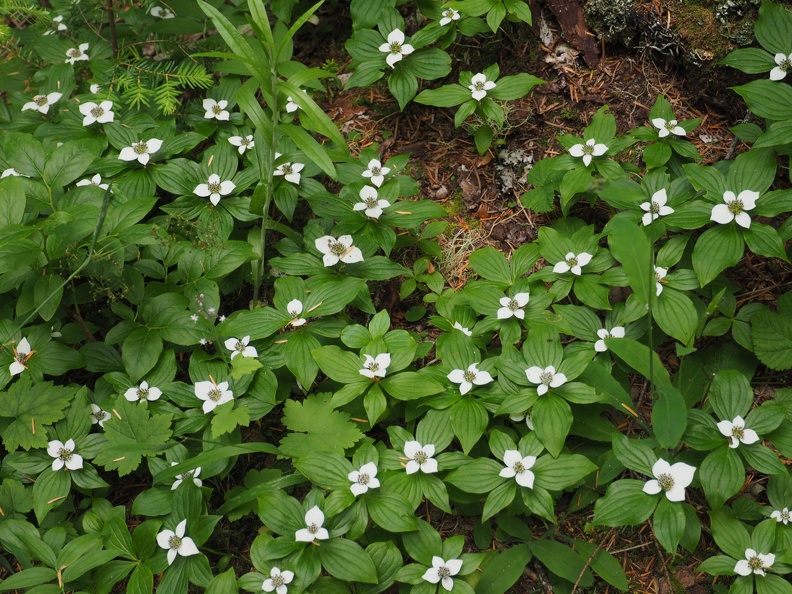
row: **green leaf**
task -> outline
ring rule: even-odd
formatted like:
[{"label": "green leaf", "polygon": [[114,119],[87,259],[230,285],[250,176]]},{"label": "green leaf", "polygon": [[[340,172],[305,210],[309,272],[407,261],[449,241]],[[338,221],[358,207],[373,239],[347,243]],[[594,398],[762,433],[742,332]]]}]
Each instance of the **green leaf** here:
[{"label": "green leaf", "polygon": [[792,88],[784,84],[778,84],[768,79],[760,79],[741,86],[731,87],[735,92],[742,96],[750,110],[759,117],[777,121],[788,120],[792,119]]},{"label": "green leaf", "polygon": [[752,388],[748,379],[743,373],[735,370],[723,370],[717,372],[713,379],[709,394],[711,403],[718,420],[727,420],[731,421],[737,416],[745,416],[753,403],[754,397]]},{"label": "green leaf", "polygon": [[206,587],[205,594],[238,594],[238,588],[235,573],[233,568],[231,568],[213,578]]},{"label": "green leaf", "polygon": [[676,550],[685,530],[685,516],[683,506],[678,503],[671,502],[665,497],[661,497],[654,514],[653,519],[653,527],[654,535],[666,551],[673,554]]},{"label": "green leaf", "polygon": [[42,174],[42,178],[49,186],[60,187],[66,186],[80,177],[90,166],[95,159],[100,156],[106,144],[103,140],[82,139],[78,141],[66,142],[55,150],[47,161]]},{"label": "green leaf", "polygon": [[585,561],[579,554],[572,549],[558,542],[541,539],[528,543],[534,555],[553,573],[572,583],[577,583],[582,587],[586,588],[593,585],[594,578]]},{"label": "green leaf", "polygon": [[45,584],[53,581],[57,579],[58,575],[54,569],[38,566],[36,567],[30,567],[12,575],[0,582],[0,592],[7,592],[15,590],[31,591],[30,589],[41,584]]},{"label": "green leaf", "polygon": [[494,99],[503,101],[520,99],[530,92],[533,87],[544,83],[545,81],[527,73],[521,73],[516,75],[503,77],[496,82],[496,87],[488,92],[488,96]]},{"label": "green leaf", "polygon": [[747,530],[744,524],[733,517],[722,511],[715,510],[710,512],[712,534],[719,548],[724,552],[734,558],[739,559],[743,559],[745,555],[745,550],[751,546],[750,538]]},{"label": "green leaf", "polygon": [[294,462],[295,468],[313,483],[327,489],[341,490],[349,488],[350,482],[347,476],[353,469],[348,460],[339,454],[311,453]]},{"label": "green leaf", "polygon": [[701,464],[699,468],[699,478],[708,501],[713,508],[721,507],[726,501],[741,489],[745,481],[745,470],[742,461],[736,451],[725,444],[708,455]]},{"label": "green leaf", "polygon": [[400,400],[412,400],[426,396],[442,393],[445,389],[444,386],[426,374],[415,372],[401,372],[387,378],[387,376],[380,381],[380,387],[389,395]]},{"label": "green leaf", "polygon": [[20,224],[23,219],[25,210],[26,200],[24,187],[21,181],[15,176],[10,176],[0,181],[0,229],[10,225]]},{"label": "green leaf", "polygon": [[552,456],[556,458],[563,448],[573,420],[573,415],[570,407],[565,400],[549,392],[538,399],[534,406],[532,415],[538,438]]},{"label": "green leaf", "polygon": [[474,271],[481,276],[489,280],[510,285],[513,280],[509,264],[502,252],[490,246],[488,246],[477,250],[470,254],[469,259],[470,264]]},{"label": "green leaf", "polygon": [[578,484],[586,476],[597,470],[597,466],[584,456],[575,454],[571,455],[562,454],[555,459],[545,456],[539,457],[532,469],[535,474],[535,482],[537,486],[552,491],[564,490]]},{"label": "green leaf", "polygon": [[280,447],[283,452],[291,457],[301,457],[311,452],[341,453],[361,439],[363,435],[356,425],[350,421],[348,414],[334,410],[329,395],[321,394],[307,396],[302,402],[287,400],[284,405],[283,423],[291,432],[282,439]]},{"label": "green leaf", "polygon": [[771,54],[759,48],[740,48],[729,53],[721,62],[721,63],[750,74],[756,74],[768,72],[776,65]]},{"label": "green leaf", "polygon": [[325,149],[307,132],[303,128],[290,124],[280,123],[278,129],[291,139],[295,143],[299,149],[303,151],[307,157],[331,178],[336,179],[337,175],[335,168]]},{"label": "green leaf", "polygon": [[215,409],[215,413],[211,420],[212,436],[215,439],[224,434],[230,433],[240,426],[248,427],[250,423],[250,410],[245,404],[241,404],[235,408],[235,402],[229,402]]},{"label": "green leaf", "polygon": [[158,332],[144,327],[140,327],[131,332],[124,341],[122,348],[122,360],[132,382],[138,381],[155,366],[163,348],[162,340]]},{"label": "green leaf", "polygon": [[443,86],[437,89],[428,89],[423,91],[416,96],[414,100],[416,103],[438,107],[453,107],[471,99],[471,95],[469,90],[457,84],[452,84]]},{"label": "green leaf", "polygon": [[41,473],[34,483],[32,492],[34,509],[37,520],[40,524],[52,509],[62,504],[70,494],[71,483],[70,472],[72,472],[65,469],[57,471],[48,468]]},{"label": "green leaf", "polygon": [[751,321],[754,353],[761,362],[770,368],[776,370],[783,370],[792,368],[792,316],[785,314],[775,314],[767,310],[763,309],[752,316]]},{"label": "green leaf", "polygon": [[706,285],[717,277],[719,273],[729,267],[736,266],[742,258],[744,251],[744,242],[739,232],[733,224],[728,225],[718,225],[705,231],[698,239],[695,244],[692,256],[692,263],[702,287]]},{"label": "green leaf", "polygon": [[756,38],[765,49],[772,53],[783,53],[787,55],[792,52],[792,15],[781,3],[762,2],[759,11],[759,17],[756,22],[755,29]]},{"label": "green leaf", "polygon": [[444,480],[447,482],[468,493],[488,493],[504,482],[503,478],[498,475],[503,466],[498,463],[488,458],[481,458],[461,466],[447,475]]},{"label": "green leaf", "polygon": [[653,382],[656,387],[661,387],[670,384],[670,377],[656,352],[652,352],[648,347],[634,340],[627,338],[608,338],[606,343],[610,351],[616,355],[636,371]]},{"label": "green leaf", "polygon": [[590,559],[591,568],[604,580],[616,588],[621,591],[627,591],[629,586],[628,580],[620,562],[603,547],[598,548],[595,544],[584,541],[576,540],[574,546],[577,552],[585,559]]},{"label": "green leaf", "polygon": [[348,351],[345,351],[335,345],[324,346],[312,351],[311,355],[317,363],[324,374],[333,380],[345,384],[370,383],[370,379],[360,374],[360,370],[364,368],[360,357]]},{"label": "green leaf", "polygon": [[792,594],[792,583],[789,582],[787,578],[772,574],[767,574],[763,577],[757,577],[755,581],[757,594]]},{"label": "green leaf", "polygon": [[621,262],[628,279],[637,299],[643,303],[649,303],[649,299],[655,289],[655,276],[652,264],[652,250],[650,242],[645,232],[628,219],[618,217],[611,220],[608,225],[609,233],[608,240],[612,255]]},{"label": "green leaf", "polygon": [[468,396],[461,399],[451,407],[448,413],[451,421],[451,426],[461,445],[464,453],[467,454],[479,440],[486,430],[489,418],[488,414],[485,408],[472,397]]},{"label": "green leaf", "polygon": [[403,541],[404,547],[408,554],[415,560],[427,566],[431,566],[432,557],[441,553],[442,549],[442,542],[439,534],[426,521],[417,519],[417,530],[403,535]]},{"label": "green leaf", "polygon": [[2,395],[3,406],[0,406],[0,417],[13,419],[2,431],[3,444],[7,451],[13,451],[20,447],[26,450],[33,448],[46,448],[48,443],[47,427],[65,417],[64,411],[76,392],[72,389],[56,386],[49,382],[38,382],[31,385],[30,378],[25,375],[12,385],[6,393]]},{"label": "green leaf", "polygon": [[652,408],[652,425],[656,439],[661,446],[668,449],[676,448],[687,426],[687,409],[685,401],[681,393],[674,386],[666,385],[658,388],[659,395]]},{"label": "green leaf", "polygon": [[652,449],[642,441],[638,440],[631,440],[621,434],[615,434],[613,437],[613,451],[615,456],[625,467],[649,476],[653,476],[652,467],[658,458]]},{"label": "green leaf", "polygon": [[391,92],[399,104],[400,109],[403,110],[416,94],[418,90],[418,81],[416,76],[403,67],[399,68],[397,66],[390,75],[388,82],[389,87]]},{"label": "green leaf", "polygon": [[417,529],[413,508],[406,499],[395,493],[385,491],[375,490],[369,492],[366,498],[366,505],[372,520],[382,528],[389,532],[408,532]]},{"label": "green leaf", "polygon": [[593,525],[601,525],[617,527],[628,525],[632,526],[641,524],[646,521],[655,509],[658,499],[643,492],[645,481],[641,481],[629,479],[625,479],[613,483],[609,486],[604,497],[599,499],[595,502]]},{"label": "green leaf", "polygon": [[533,556],[527,544],[520,544],[511,547],[505,551],[496,555],[484,568],[475,587],[476,594],[503,594],[522,578],[524,569]]},{"label": "green leaf", "polygon": [[699,317],[697,309],[690,298],[682,292],[667,287],[659,297],[652,311],[653,318],[662,330],[685,345],[691,344],[699,324]]}]

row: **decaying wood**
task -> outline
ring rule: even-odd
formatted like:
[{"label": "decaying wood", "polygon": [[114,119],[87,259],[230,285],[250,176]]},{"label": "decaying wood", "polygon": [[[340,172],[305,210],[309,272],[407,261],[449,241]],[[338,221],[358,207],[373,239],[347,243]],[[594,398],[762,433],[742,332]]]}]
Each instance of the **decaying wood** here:
[{"label": "decaying wood", "polygon": [[591,68],[597,68],[599,64],[599,56],[596,37],[590,30],[586,22],[582,6],[577,0],[543,0],[543,2],[554,15],[558,21],[561,28],[563,38],[576,49],[580,51],[587,65]]}]

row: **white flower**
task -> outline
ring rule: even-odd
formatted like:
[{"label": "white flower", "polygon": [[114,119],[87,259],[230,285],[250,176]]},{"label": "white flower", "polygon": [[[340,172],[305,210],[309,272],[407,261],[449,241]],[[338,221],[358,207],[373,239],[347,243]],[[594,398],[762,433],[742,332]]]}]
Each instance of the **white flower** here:
[{"label": "white flower", "polygon": [[664,491],[669,501],[676,502],[685,500],[685,488],[691,484],[696,469],[692,466],[679,462],[671,465],[666,461],[662,459],[658,459],[653,465],[652,470],[655,479],[647,481],[643,488],[644,492],[651,495],[657,494]]},{"label": "white flower", "polygon": [[[176,479],[172,485],[170,490],[176,490],[181,483],[186,479],[191,478],[193,483],[197,487],[202,487],[202,480],[196,477],[200,476],[201,469],[200,465],[194,469],[187,471],[184,473],[177,475]],[[175,466],[179,464],[178,462],[171,462],[171,466]]]},{"label": "white flower", "polygon": [[748,576],[752,573],[765,577],[765,570],[771,568],[775,560],[775,554],[760,554],[751,548],[745,550],[745,559],[737,561],[733,571],[742,576]]},{"label": "white flower", "polygon": [[642,218],[642,223],[646,226],[650,225],[652,221],[656,220],[661,216],[665,216],[673,213],[674,209],[666,205],[667,203],[667,194],[665,189],[661,189],[653,194],[651,200],[640,204],[640,208],[645,211],[645,213]]},{"label": "white flower", "polygon": [[724,204],[715,205],[712,210],[710,219],[721,224],[727,224],[733,220],[740,226],[746,229],[750,227],[751,221],[750,216],[744,211],[751,210],[755,207],[756,201],[760,195],[757,191],[743,190],[736,197],[733,191],[725,191],[723,195]]},{"label": "white flower", "polygon": [[62,22],[64,17],[60,15],[53,18],[53,23],[56,23],[56,28],[45,32],[44,35],[51,35],[57,32],[65,31],[69,27]]},{"label": "white flower", "polygon": [[439,22],[439,26],[444,26],[452,22],[460,19],[460,12],[452,8],[448,8],[442,12],[442,17]]},{"label": "white flower", "polygon": [[71,48],[66,52],[67,58],[65,61],[67,63],[73,64],[77,61],[89,60],[89,56],[85,53],[89,47],[89,43],[82,43],[76,48]]},{"label": "white flower", "polygon": [[412,45],[404,43],[405,37],[404,33],[398,29],[394,29],[387,37],[387,42],[382,44],[379,48],[379,51],[387,53],[386,62],[391,68],[395,68],[395,64],[403,59],[403,56],[411,54],[414,50]]},{"label": "white flower", "polygon": [[510,419],[514,422],[520,422],[524,421],[526,425],[530,430],[534,431],[534,426],[531,414],[527,412],[523,414],[509,414]]},{"label": "white flower", "polygon": [[777,65],[770,72],[769,76],[772,81],[779,81],[786,77],[787,72],[792,66],[792,54],[786,55],[782,53],[778,53],[774,55],[774,60]]},{"label": "white flower", "polygon": [[36,351],[31,350],[30,344],[26,337],[23,337],[13,350],[14,354],[14,360],[9,366],[9,371],[11,376],[14,376],[23,372],[27,367],[26,363]]},{"label": "white flower", "polygon": [[284,176],[285,179],[290,182],[299,185],[301,176],[299,172],[304,168],[304,164],[287,162],[278,166],[272,174],[276,176]]},{"label": "white flower", "polygon": [[158,400],[162,396],[162,391],[156,387],[150,387],[146,381],[142,381],[138,387],[131,387],[125,391],[124,395],[127,400],[131,402],[152,401]]},{"label": "white flower", "polygon": [[604,328],[597,330],[597,336],[600,338],[595,343],[594,347],[596,352],[604,352],[608,350],[605,339],[610,338],[623,338],[625,335],[625,329],[621,326],[615,326],[610,331]]},{"label": "white flower", "polygon": [[100,174],[95,174],[92,178],[88,179],[88,178],[81,180],[76,183],[76,186],[95,186],[105,190],[109,189],[109,184],[102,183],[102,179]]},{"label": "white flower", "polygon": [[198,197],[209,197],[211,202],[215,207],[219,202],[221,197],[229,194],[234,191],[236,186],[232,181],[226,180],[221,182],[218,174],[211,174],[208,179],[207,183],[201,184],[195,187],[194,192]]},{"label": "white flower", "polygon": [[558,273],[565,273],[570,271],[574,274],[580,276],[582,273],[582,267],[588,264],[593,258],[592,254],[585,252],[576,255],[572,252],[566,253],[565,260],[564,260],[554,265],[553,272]]},{"label": "white flower", "polygon": [[276,592],[276,594],[287,594],[288,589],[287,584],[291,583],[295,575],[293,572],[286,570],[282,571],[277,567],[272,567],[270,573],[270,577],[263,582],[262,589],[266,592]]},{"label": "white flower", "polygon": [[304,307],[301,301],[297,299],[294,299],[288,303],[286,307],[288,313],[291,317],[290,324],[294,327],[302,326],[306,323],[306,319],[299,316],[302,314]]},{"label": "white flower", "polygon": [[555,367],[551,365],[543,369],[538,366],[532,366],[525,370],[528,381],[537,385],[537,392],[540,396],[546,394],[551,386],[553,388],[559,387],[568,381],[564,373],[556,373]]},{"label": "white flower", "polygon": [[601,143],[596,143],[596,140],[592,138],[586,141],[585,144],[576,144],[569,149],[569,153],[574,157],[581,157],[585,166],[589,166],[593,157],[603,156],[607,152],[608,147]]},{"label": "white flower", "polygon": [[55,458],[52,464],[52,470],[57,471],[65,467],[68,470],[77,470],[83,468],[83,457],[73,452],[75,449],[75,443],[73,439],[69,439],[65,444],[57,440],[49,441],[47,451],[48,455]]},{"label": "white flower", "polygon": [[224,382],[216,383],[212,378],[211,381],[200,381],[195,384],[194,389],[196,397],[204,402],[202,406],[203,412],[207,414],[212,411],[218,406],[233,401],[233,393],[229,388],[228,382]]},{"label": "white flower", "polygon": [[449,559],[447,562],[438,556],[433,556],[432,561],[432,567],[428,569],[422,576],[425,581],[434,584],[440,583],[445,590],[450,591],[454,588],[454,582],[451,576],[457,575],[461,569],[463,562],[461,559]]},{"label": "white flower", "polygon": [[435,452],[435,446],[432,444],[427,444],[423,446],[417,441],[407,441],[404,445],[405,460],[409,460],[405,466],[406,474],[413,474],[420,470],[425,473],[436,473],[438,470],[438,462],[432,457]]},{"label": "white flower", "polygon": [[340,261],[346,263],[356,263],[364,260],[361,250],[353,245],[353,238],[349,235],[343,235],[336,239],[329,235],[320,237],[315,240],[315,248],[323,254],[323,262],[325,266],[332,266],[336,264]]},{"label": "white flower", "polygon": [[229,143],[234,146],[238,147],[238,151],[241,156],[246,150],[251,149],[255,146],[253,135],[248,135],[244,137],[240,136],[233,136],[228,138]]},{"label": "white flower", "polygon": [[784,525],[787,525],[792,519],[792,513],[786,506],[781,510],[776,510],[772,512],[770,517],[774,519],[779,523],[783,522]]},{"label": "white flower", "polygon": [[525,317],[524,307],[529,303],[529,292],[517,293],[514,297],[504,297],[500,298],[499,302],[501,306],[497,311],[497,319],[507,319],[513,316],[521,320]]},{"label": "white flower", "polygon": [[250,336],[244,336],[242,339],[232,338],[225,340],[224,344],[226,348],[232,352],[231,359],[232,359],[238,355],[245,357],[257,358],[258,354],[256,348],[252,346],[249,346]]},{"label": "white flower", "polygon": [[111,101],[102,101],[101,103],[89,102],[84,103],[79,106],[79,110],[83,115],[83,126],[87,126],[97,122],[102,123],[106,123],[114,121],[114,113],[112,112],[113,104]]},{"label": "white flower", "polygon": [[125,161],[132,161],[136,160],[144,166],[148,163],[151,155],[159,151],[163,143],[160,139],[153,138],[146,141],[140,141],[132,144],[132,146],[123,148],[119,154],[119,159]]},{"label": "white flower", "polygon": [[365,210],[365,215],[373,219],[378,219],[382,213],[384,208],[390,206],[389,201],[382,199],[378,199],[378,193],[376,188],[372,186],[364,186],[359,193],[362,202],[356,203],[353,207],[354,211]]},{"label": "white flower", "polygon": [[387,368],[391,363],[391,355],[388,353],[383,353],[373,357],[368,354],[364,354],[365,360],[363,364],[363,369],[359,369],[359,373],[364,376],[372,379],[385,377]]},{"label": "white flower", "polygon": [[730,448],[737,448],[740,443],[748,445],[755,443],[759,441],[759,437],[755,430],[745,428],[745,421],[742,417],[738,415],[732,421],[724,420],[717,423],[718,430],[725,436],[728,437]]},{"label": "white flower", "polygon": [[306,527],[296,531],[294,539],[298,542],[313,542],[315,539],[320,540],[325,540],[329,538],[328,530],[322,527],[325,518],[323,513],[318,506],[313,506],[305,515],[305,521]]},{"label": "white flower", "polygon": [[474,385],[484,385],[493,381],[493,377],[488,372],[479,370],[476,363],[472,363],[466,370],[460,369],[455,369],[448,373],[447,377],[451,382],[460,384],[460,393],[463,395],[470,391]]},{"label": "white flower", "polygon": [[294,99],[290,96],[287,96],[287,102],[285,108],[287,113],[292,113],[298,110],[299,109],[299,105],[292,100]]},{"label": "white flower", "polygon": [[378,187],[380,187],[384,181],[384,177],[391,171],[391,168],[383,167],[381,162],[375,158],[369,161],[366,170],[361,173],[363,177],[371,179],[371,183]]},{"label": "white flower", "polygon": [[453,328],[458,330],[465,334],[465,335],[469,337],[472,336],[472,331],[470,331],[467,327],[463,327],[459,322],[455,322],[453,326]]},{"label": "white flower", "polygon": [[11,176],[20,176],[22,175],[13,168],[9,168],[4,170],[0,174],[0,179],[5,178]]},{"label": "white flower", "polygon": [[224,100],[217,101],[211,98],[204,98],[202,104],[205,111],[204,117],[207,119],[216,119],[222,121],[228,121],[230,117],[230,113],[224,109],[228,106],[228,101]]},{"label": "white flower", "polygon": [[530,470],[536,462],[536,456],[529,456],[523,457],[518,450],[506,450],[503,456],[503,460],[506,467],[501,470],[499,474],[501,477],[510,478],[514,477],[517,483],[521,486],[533,489],[535,474]]},{"label": "white flower", "polygon": [[373,462],[365,463],[359,470],[352,471],[348,475],[348,479],[353,483],[350,487],[351,492],[356,496],[366,493],[370,489],[379,488],[380,482],[376,477],[378,469]]},{"label": "white flower", "polygon": [[91,84],[89,88],[90,92],[93,94],[98,94],[102,90],[100,85],[98,84]]},{"label": "white flower", "polygon": [[673,119],[668,121],[662,118],[654,118],[650,121],[654,127],[658,129],[658,137],[663,138],[673,134],[679,136],[685,136],[686,132],[685,129],[678,125],[677,119]]},{"label": "white flower", "polygon": [[472,92],[472,98],[479,101],[487,95],[487,91],[494,89],[496,87],[496,83],[492,81],[488,81],[485,74],[479,73],[472,77],[471,84],[467,86]]},{"label": "white flower", "polygon": [[157,6],[153,6],[150,11],[150,15],[163,19],[168,19],[175,18],[175,13],[169,9],[165,7]]},{"label": "white flower", "polygon": [[662,293],[663,289],[663,280],[666,276],[668,272],[668,269],[663,267],[655,266],[656,290],[656,296],[658,296]]},{"label": "white flower", "polygon": [[62,97],[62,93],[53,92],[46,95],[37,95],[33,97],[32,101],[25,103],[21,109],[21,111],[30,110],[36,110],[43,114],[47,114],[51,105],[57,102]]},{"label": "white flower", "polygon": [[104,422],[109,419],[111,415],[106,411],[102,409],[97,405],[91,402],[91,411],[90,415],[92,424],[99,424],[100,427],[104,428]]},{"label": "white flower", "polygon": [[187,519],[180,522],[177,526],[175,532],[171,530],[164,530],[157,535],[157,542],[160,547],[168,550],[167,555],[168,563],[170,566],[178,555],[187,556],[198,554],[199,552],[193,540],[189,537],[185,536],[186,525]]}]

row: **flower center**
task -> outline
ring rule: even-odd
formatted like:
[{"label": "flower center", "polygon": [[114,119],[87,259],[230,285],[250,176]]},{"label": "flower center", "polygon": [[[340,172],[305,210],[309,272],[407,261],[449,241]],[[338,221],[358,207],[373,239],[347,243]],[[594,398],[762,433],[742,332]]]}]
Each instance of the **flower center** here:
[{"label": "flower center", "polygon": [[545,371],[540,374],[540,382],[545,385],[549,385],[552,382],[553,378],[553,374],[549,372]]},{"label": "flower center", "polygon": [[566,262],[570,267],[574,267],[578,265],[578,261],[577,258],[573,257],[574,258],[569,258]]},{"label": "flower center", "polygon": [[673,488],[675,482],[673,476],[669,474],[661,474],[657,479],[658,483],[662,490],[667,491]]},{"label": "flower center", "polygon": [[287,163],[282,165],[282,170],[285,176],[286,175],[291,174],[293,170],[292,171],[292,167],[290,163]]},{"label": "flower center", "polygon": [[183,480],[184,480],[190,477],[194,474],[195,470],[191,470],[177,476],[178,479]]},{"label": "flower center", "polygon": [[368,208],[374,208],[378,206],[378,199],[374,197],[369,197],[364,199],[364,202]]},{"label": "flower center", "polygon": [[785,72],[792,68],[792,64],[787,57],[778,66],[781,70]]},{"label": "flower center", "polygon": [[476,378],[476,374],[470,370],[466,370],[463,374],[463,377],[466,382],[472,382]]},{"label": "flower center", "polygon": [[448,18],[453,18],[454,16],[454,10],[449,8],[450,9],[448,9],[442,13],[443,17]]},{"label": "flower center", "polygon": [[375,362],[371,362],[368,366],[368,369],[373,372],[375,372],[379,370],[379,364]]},{"label": "flower center", "polygon": [[222,112],[222,108],[217,104],[216,104],[211,107],[214,114],[218,115]]},{"label": "flower center", "polygon": [[68,462],[72,457],[72,450],[71,450],[64,448],[60,448],[58,451],[58,458],[64,462]]},{"label": "flower center", "polygon": [[105,111],[104,109],[99,106],[95,106],[97,107],[92,108],[90,112],[92,116],[96,117],[97,118],[103,115]]},{"label": "flower center", "polygon": [[47,97],[44,95],[38,95],[33,98],[33,100],[37,105],[42,106],[47,105],[48,103]]},{"label": "flower center", "polygon": [[656,279],[657,282],[661,282],[663,277],[661,275],[659,271],[655,271],[655,275]]},{"label": "flower center", "polygon": [[149,389],[138,388],[137,393],[137,395],[140,400],[146,400],[149,394]]},{"label": "flower center", "polygon": [[450,578],[451,574],[450,570],[447,566],[442,566],[442,567],[437,568],[437,574],[440,579]]},{"label": "flower center", "polygon": [[732,429],[732,435],[735,439],[740,440],[743,438],[744,434],[744,427],[734,426]]},{"label": "flower center", "polygon": [[28,356],[27,354],[21,352],[17,352],[15,358],[16,362],[17,362],[24,365],[27,362]]},{"label": "flower center", "polygon": [[734,200],[728,204],[728,210],[733,214],[738,214],[742,212],[744,207],[742,201],[738,200]]},{"label": "flower center", "polygon": [[102,410],[92,413],[92,417],[98,422],[102,421],[109,417],[109,413],[106,412]]},{"label": "flower center", "polygon": [[310,532],[308,533],[315,534],[320,528],[321,527],[315,524],[309,524],[311,525],[307,526],[307,530]]},{"label": "flower center", "polygon": [[517,301],[513,299],[509,301],[508,306],[507,306],[509,310],[514,311],[515,311],[521,308],[520,307]]},{"label": "flower center", "polygon": [[173,550],[177,550],[181,547],[182,540],[181,538],[175,535],[170,537],[168,541],[169,547],[169,548]]},{"label": "flower center", "polygon": [[781,521],[785,523],[789,522],[792,518],[792,513],[786,509],[781,512],[780,517]]},{"label": "flower center", "polygon": [[71,57],[77,57],[81,55],[82,53],[80,49],[78,48],[72,48],[68,50],[67,54]]},{"label": "flower center", "polygon": [[335,255],[338,256],[342,255],[347,249],[342,243],[338,242],[333,242],[330,247],[330,252]]},{"label": "flower center", "polygon": [[[212,183],[208,183],[208,188],[211,193],[220,193],[221,191],[221,184],[216,182],[210,182]],[[241,344],[242,343],[237,343],[237,350],[239,350],[239,344]],[[241,350],[244,350],[244,346],[243,349]]]},{"label": "flower center", "polygon": [[362,485],[366,485],[368,484],[370,479],[369,475],[364,473],[360,473],[357,482],[358,483]]},{"label": "flower center", "polygon": [[370,170],[372,176],[377,176],[381,175],[381,167],[371,167]]},{"label": "flower center", "polygon": [[281,586],[285,585],[285,581],[283,576],[281,575],[276,575],[278,576],[273,576],[271,577],[272,585],[274,588],[278,588]]},{"label": "flower center", "polygon": [[747,560],[748,562],[748,566],[753,570],[760,569],[764,566],[762,561],[758,556],[754,556]]},{"label": "flower center", "polygon": [[219,388],[215,388],[211,390],[210,390],[208,394],[208,396],[212,401],[217,402],[220,398],[222,396],[222,392]]},{"label": "flower center", "polygon": [[391,42],[389,48],[390,46],[390,52],[393,54],[401,54],[402,48],[402,47],[401,43],[395,42]]},{"label": "flower center", "polygon": [[650,211],[648,211],[652,214],[659,214],[661,206],[655,201],[651,201]]},{"label": "flower center", "polygon": [[143,154],[147,153],[148,149],[147,144],[146,142],[137,142],[139,143],[135,143],[132,145],[133,151],[137,154]]},{"label": "flower center", "polygon": [[485,82],[483,81],[478,81],[474,83],[475,90],[478,91],[483,91],[485,86]]},{"label": "flower center", "polygon": [[583,153],[589,155],[593,155],[594,149],[594,145],[584,144],[583,147]]},{"label": "flower center", "polygon": [[513,466],[513,468],[517,474],[523,473],[526,469],[522,462],[516,462]]},{"label": "flower center", "polygon": [[419,450],[415,455],[413,459],[420,464],[424,464],[429,458],[429,457],[423,450]]},{"label": "flower center", "polygon": [[242,145],[248,147],[252,142],[252,140],[247,138],[243,138],[241,142]]},{"label": "flower center", "polygon": [[667,131],[672,131],[676,126],[676,124],[671,121],[667,121],[664,125],[665,129],[669,130]]}]

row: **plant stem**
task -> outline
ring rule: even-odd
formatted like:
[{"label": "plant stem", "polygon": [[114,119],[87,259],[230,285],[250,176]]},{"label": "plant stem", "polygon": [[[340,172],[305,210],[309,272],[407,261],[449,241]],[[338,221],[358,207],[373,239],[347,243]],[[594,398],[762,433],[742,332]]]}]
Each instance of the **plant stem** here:
[{"label": "plant stem", "polygon": [[109,17],[110,41],[111,47],[113,54],[113,58],[116,59],[118,55],[118,46],[116,29],[115,20],[115,15],[114,4],[113,0],[108,0],[107,10]]}]

